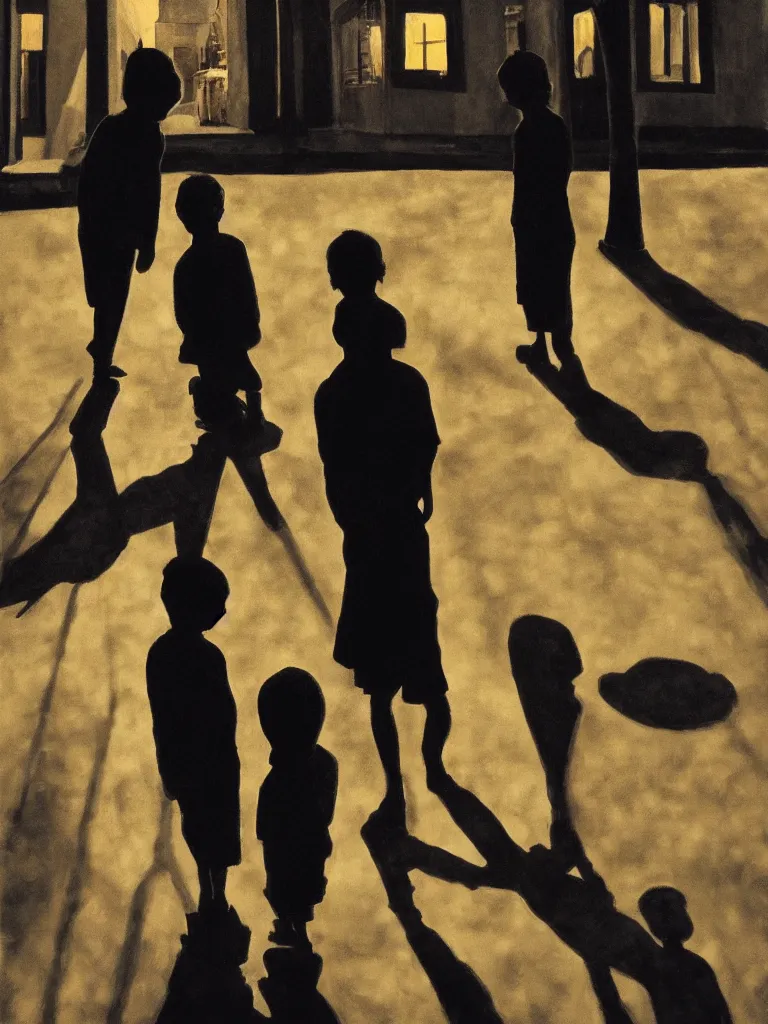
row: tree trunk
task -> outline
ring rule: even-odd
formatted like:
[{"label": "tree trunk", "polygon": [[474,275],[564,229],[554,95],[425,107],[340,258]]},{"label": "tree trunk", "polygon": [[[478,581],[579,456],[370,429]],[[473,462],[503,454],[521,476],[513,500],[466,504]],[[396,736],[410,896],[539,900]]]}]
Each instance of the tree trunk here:
[{"label": "tree trunk", "polygon": [[593,7],[600,39],[607,80],[610,154],[609,159],[610,187],[608,221],[602,246],[625,251],[643,251],[644,244],[639,184],[637,142],[636,138],[632,84],[632,62],[629,0],[595,0]]}]

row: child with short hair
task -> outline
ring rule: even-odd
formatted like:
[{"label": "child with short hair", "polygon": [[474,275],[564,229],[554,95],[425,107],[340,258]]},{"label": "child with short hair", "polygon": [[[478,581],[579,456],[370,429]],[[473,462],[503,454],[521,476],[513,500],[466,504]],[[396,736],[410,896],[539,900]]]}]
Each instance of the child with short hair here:
[{"label": "child with short hair", "polygon": [[220,231],[219,223],[224,213],[225,193],[219,182],[211,176],[198,174],[186,178],[179,187],[176,203],[176,214],[192,237],[192,243],[176,264],[174,276],[174,305],[177,322],[184,336],[178,361],[197,365],[200,376],[189,383],[202,427],[215,426],[238,419],[240,408],[236,393],[243,390],[246,395],[248,425],[260,432],[279,429],[264,421],[261,405],[262,380],[247,354],[261,341],[260,313],[255,286],[245,245],[240,239]]},{"label": "child with short hair", "polygon": [[280,945],[311,949],[306,923],[314,917],[314,906],[322,901],[326,891],[325,862],[333,850],[329,829],[334,813],[338,782],[338,762],[318,741],[325,715],[325,701],[317,681],[307,672],[297,668],[285,668],[266,680],[258,695],[258,711],[262,729],[272,748],[270,759],[271,769],[261,786],[257,811],[256,835],[263,844],[266,879],[265,894],[276,916],[270,940]]},{"label": "child with short hair", "polygon": [[547,360],[546,333],[551,334],[553,351],[563,365],[568,364],[574,357],[572,334],[573,318],[570,287],[571,268],[576,239],[568,202],[567,189],[572,166],[571,142],[566,124],[549,106],[552,89],[546,64],[540,56],[529,51],[519,51],[506,58],[498,71],[498,81],[510,105],[520,110],[523,117],[514,134],[514,194],[511,218],[515,242],[518,304],[523,306],[528,329],[537,335],[533,345],[518,346],[517,357],[521,362]]},{"label": "child with short hair", "polygon": [[154,263],[161,194],[161,163],[164,151],[164,139],[159,124],[181,97],[181,87],[171,59],[155,48],[139,48],[128,56],[122,90],[127,109],[103,119],[93,135],[82,162],[78,187],[79,239],[88,305],[94,309],[94,335],[86,350],[92,356],[95,378],[122,377],[126,373],[111,362],[127,302],[134,262],[138,273],[146,273]]},{"label": "child with short hair", "polygon": [[200,884],[199,914],[224,916],[228,909],[225,893],[227,869],[241,863],[239,790],[240,764],[236,742],[237,711],[228,680],[226,662],[221,651],[203,636],[224,616],[230,587],[223,572],[203,557],[175,557],[164,569],[161,594],[172,628],[154,642],[148,654],[146,672],[158,766],[166,795],[179,802],[183,835],[196,862]]},{"label": "child with short hair", "polygon": [[328,249],[327,260],[331,284],[342,291],[334,332],[345,357],[315,394],[315,413],[319,451],[324,466],[327,498],[332,512],[344,535],[345,586],[334,651],[334,660],[355,671],[355,685],[371,697],[371,726],[386,778],[386,792],[376,819],[391,829],[405,828],[405,795],[392,702],[402,686],[404,702],[425,705],[427,715],[422,748],[429,786],[435,787],[445,774],[441,756],[452,724],[437,632],[437,599],[431,587],[428,534],[425,525],[432,513],[431,471],[439,443],[427,382],[415,368],[392,358],[392,349],[405,343],[405,323],[400,313],[375,295],[375,288],[386,272],[378,242],[361,232],[344,232]]}]

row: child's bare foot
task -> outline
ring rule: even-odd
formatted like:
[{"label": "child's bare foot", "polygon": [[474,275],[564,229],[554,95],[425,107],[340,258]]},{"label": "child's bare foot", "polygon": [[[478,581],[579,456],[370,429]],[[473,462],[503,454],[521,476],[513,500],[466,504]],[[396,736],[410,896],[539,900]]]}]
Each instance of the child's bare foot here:
[{"label": "child's bare foot", "polygon": [[[301,946],[301,937],[297,932],[293,924],[289,921],[281,918],[276,918],[273,923],[273,929],[268,936],[269,941],[277,945],[294,947]],[[304,937],[308,944],[308,940],[305,932]]]}]

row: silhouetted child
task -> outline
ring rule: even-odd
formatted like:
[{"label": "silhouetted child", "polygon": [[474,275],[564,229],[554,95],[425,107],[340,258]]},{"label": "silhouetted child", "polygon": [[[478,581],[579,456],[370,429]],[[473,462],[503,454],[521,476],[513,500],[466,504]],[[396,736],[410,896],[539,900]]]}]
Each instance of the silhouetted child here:
[{"label": "silhouetted child", "polygon": [[247,353],[261,341],[259,304],[246,248],[240,239],[220,231],[219,224],[224,212],[224,190],[215,178],[205,175],[193,175],[180,184],[176,202],[176,214],[192,236],[192,243],[177,263],[174,276],[174,303],[177,322],[184,336],[179,356],[180,362],[197,365],[201,377],[190,384],[196,411],[204,426],[217,425],[237,417],[240,406],[237,399],[238,390],[246,393],[248,423],[258,431],[266,429],[261,407],[261,379]]},{"label": "silhouetted child", "polygon": [[93,359],[95,377],[124,376],[124,371],[111,363],[127,302],[134,263],[139,274],[148,271],[154,262],[161,193],[161,162],[165,146],[159,124],[181,97],[180,83],[170,59],[158,49],[140,48],[128,56],[123,83],[124,111],[104,118],[96,129],[82,162],[78,188],[79,238],[88,304],[94,309],[94,337],[86,348]]},{"label": "silhouetted child", "polygon": [[225,575],[213,564],[202,557],[174,558],[164,569],[161,594],[172,628],[152,644],[147,661],[147,684],[159,770],[166,793],[180,805],[182,833],[197,864],[200,886],[199,911],[207,916],[227,912],[225,893],[227,869],[241,862],[239,793],[240,765],[236,743],[237,708],[228,682],[226,662],[220,650],[202,636],[224,616],[229,589]]},{"label": "silhouetted child", "polygon": [[325,862],[333,850],[329,829],[334,813],[338,781],[337,759],[317,743],[325,716],[324,698],[318,683],[309,673],[297,668],[286,668],[269,678],[262,686],[258,700],[258,711],[262,728],[272,748],[270,759],[271,770],[261,786],[257,811],[256,835],[263,844],[266,879],[265,894],[276,916],[270,940],[280,945],[310,948],[306,925],[314,916],[313,907],[324,899],[326,887]]},{"label": "silhouetted child", "polygon": [[432,513],[431,471],[439,441],[426,381],[413,367],[392,358],[392,348],[405,344],[405,325],[401,314],[375,296],[376,282],[383,280],[385,269],[380,245],[366,233],[347,231],[328,248],[327,259],[331,285],[343,292],[334,331],[345,357],[315,394],[315,417],[329,505],[344,534],[345,586],[334,651],[335,661],[355,671],[355,685],[371,696],[371,725],[387,781],[387,792],[377,814],[394,828],[405,826],[405,801],[397,732],[391,705],[401,687],[405,702],[425,705],[427,713],[423,748],[429,786],[443,774],[442,753],[450,728],[450,711],[437,634],[437,600],[430,581],[429,540],[425,525]]},{"label": "silhouetted child", "polygon": [[570,281],[575,235],[568,202],[567,188],[572,166],[571,142],[565,122],[549,107],[551,86],[546,65],[542,58],[530,51],[518,51],[506,59],[498,71],[499,83],[510,105],[519,109],[524,116],[514,135],[514,194],[511,219],[515,242],[518,303],[523,306],[529,331],[537,333],[533,346],[520,346],[516,352],[520,361],[547,359],[546,334],[551,333],[553,350],[561,363],[566,363],[573,357]]}]

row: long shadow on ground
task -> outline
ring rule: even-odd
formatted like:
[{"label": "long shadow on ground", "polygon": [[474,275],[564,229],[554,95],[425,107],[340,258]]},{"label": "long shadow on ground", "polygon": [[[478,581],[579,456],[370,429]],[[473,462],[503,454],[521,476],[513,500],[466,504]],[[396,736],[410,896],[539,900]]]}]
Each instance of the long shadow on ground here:
[{"label": "long shadow on ground", "polygon": [[768,370],[768,327],[756,321],[743,320],[706,296],[692,285],[661,267],[647,251],[637,252],[618,251],[600,242],[600,251],[643,293],[680,325],[705,336],[734,352],[751,360],[763,369]]},{"label": "long shadow on ground", "polygon": [[529,372],[574,416],[577,428],[587,440],[601,447],[625,470],[637,476],[697,483],[705,489],[713,513],[725,536],[728,547],[742,566],[764,604],[768,607],[768,539],[763,535],[745,506],[730,493],[721,479],[708,469],[708,447],[700,436],[686,431],[653,431],[637,415],[596,390],[589,383],[579,359],[567,369],[558,369],[547,360],[525,361]]}]

